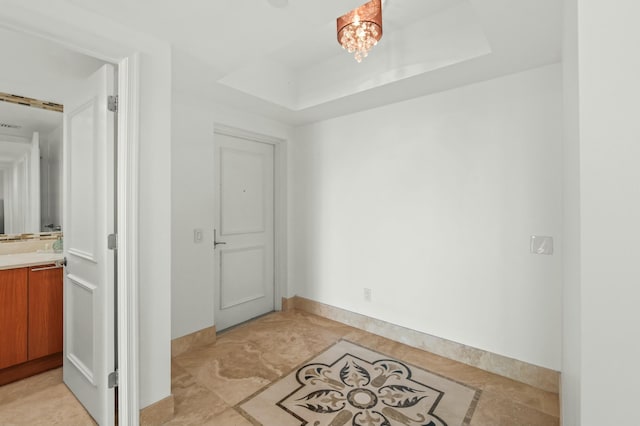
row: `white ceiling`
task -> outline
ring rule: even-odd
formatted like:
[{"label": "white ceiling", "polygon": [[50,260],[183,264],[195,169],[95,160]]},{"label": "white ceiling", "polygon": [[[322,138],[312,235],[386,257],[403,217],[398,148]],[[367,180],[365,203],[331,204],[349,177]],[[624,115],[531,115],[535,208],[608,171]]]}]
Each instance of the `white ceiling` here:
[{"label": "white ceiling", "polygon": [[562,2],[555,0],[386,0],[383,14],[384,37],[368,57],[359,65],[336,42],[335,19],[365,0],[290,0],[287,7],[275,8],[266,0],[191,0],[179,2],[171,0],[64,0],[73,4],[169,42],[173,47],[173,77],[174,95],[204,98],[295,125],[346,114],[556,62],[561,59]]},{"label": "white ceiling", "polygon": [[361,64],[356,63],[353,57],[340,48],[336,40],[335,19],[293,40],[285,46],[251,61],[242,67],[227,74],[218,82],[294,111],[298,111],[339,99],[491,53],[491,49],[472,7],[464,0],[399,0],[388,2],[385,10],[384,37]]},{"label": "white ceiling", "polygon": [[63,104],[65,96],[69,91],[69,87],[85,79],[101,66],[104,62],[72,51],[52,42],[34,36],[5,29],[0,27],[0,48],[2,63],[0,74],[0,92],[3,92],[50,102]]}]

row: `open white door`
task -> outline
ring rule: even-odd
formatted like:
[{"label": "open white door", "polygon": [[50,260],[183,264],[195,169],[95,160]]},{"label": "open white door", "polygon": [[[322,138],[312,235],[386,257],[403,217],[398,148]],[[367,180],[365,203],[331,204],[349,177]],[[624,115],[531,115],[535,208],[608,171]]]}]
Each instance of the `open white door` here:
[{"label": "open white door", "polygon": [[108,110],[108,96],[114,93],[114,68],[110,65],[105,65],[74,91],[64,104],[64,218],[63,222],[64,242],[64,252],[67,259],[64,284],[64,357],[63,374],[65,383],[96,421],[102,426],[114,424],[115,404],[115,392],[109,385],[108,376],[115,368],[114,301],[114,252],[108,249],[108,235],[114,232],[114,113]]}]

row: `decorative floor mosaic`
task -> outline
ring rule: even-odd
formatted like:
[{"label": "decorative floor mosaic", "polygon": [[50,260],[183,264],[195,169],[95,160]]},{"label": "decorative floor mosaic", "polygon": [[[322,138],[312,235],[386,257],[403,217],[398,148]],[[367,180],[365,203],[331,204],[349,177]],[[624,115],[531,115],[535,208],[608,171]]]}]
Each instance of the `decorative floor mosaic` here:
[{"label": "decorative floor mosaic", "polygon": [[254,424],[286,426],[302,425],[329,426],[448,426],[468,425],[480,395],[480,390],[456,382],[355,344],[342,340],[291,373],[236,406],[239,411]]}]

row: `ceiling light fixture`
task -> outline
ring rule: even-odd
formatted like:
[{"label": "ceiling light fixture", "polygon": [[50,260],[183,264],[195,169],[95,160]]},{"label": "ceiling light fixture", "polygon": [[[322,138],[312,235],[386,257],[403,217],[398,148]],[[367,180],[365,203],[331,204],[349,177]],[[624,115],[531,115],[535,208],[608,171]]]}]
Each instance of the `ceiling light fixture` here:
[{"label": "ceiling light fixture", "polygon": [[372,0],[336,19],[337,21],[337,38],[342,47],[350,53],[354,53],[356,61],[360,63],[368,54],[381,38],[383,34],[382,25],[382,9],[381,0]]}]

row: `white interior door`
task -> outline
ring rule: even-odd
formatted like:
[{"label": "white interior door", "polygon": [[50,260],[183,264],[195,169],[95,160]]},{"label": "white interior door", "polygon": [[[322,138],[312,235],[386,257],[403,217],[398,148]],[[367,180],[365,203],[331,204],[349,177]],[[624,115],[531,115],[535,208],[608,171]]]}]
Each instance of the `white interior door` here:
[{"label": "white interior door", "polygon": [[216,200],[215,263],[216,267],[215,322],[218,331],[274,310],[274,145],[257,142],[221,134],[215,134]]},{"label": "white interior door", "polygon": [[114,252],[108,249],[108,235],[114,231],[114,114],[107,109],[107,96],[114,93],[114,68],[110,65],[105,65],[75,90],[65,103],[64,122],[64,206],[63,210],[64,252],[67,259],[64,283],[64,357],[63,374],[65,383],[96,421],[101,425],[114,425],[114,390],[108,387],[108,376],[115,368],[114,305]]}]

